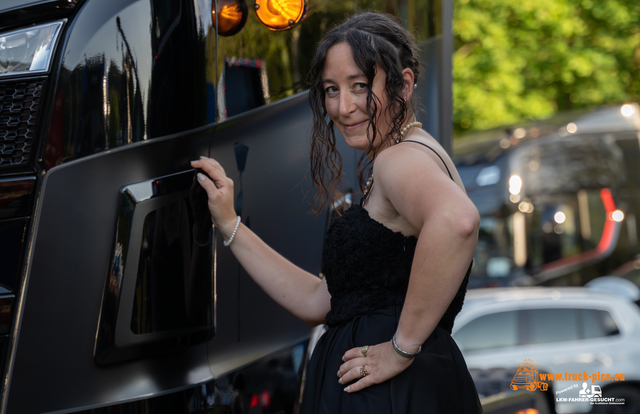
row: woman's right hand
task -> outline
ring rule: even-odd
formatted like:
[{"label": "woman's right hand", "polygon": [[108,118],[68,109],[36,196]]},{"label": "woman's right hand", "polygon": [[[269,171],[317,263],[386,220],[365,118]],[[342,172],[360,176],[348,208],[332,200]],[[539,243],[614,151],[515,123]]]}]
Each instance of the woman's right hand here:
[{"label": "woman's right hand", "polygon": [[[244,269],[263,290],[274,300],[298,318],[312,326],[324,323],[326,314],[330,309],[330,296],[325,281],[295,265],[267,245],[246,226],[239,225],[235,241],[230,246],[233,254]],[[193,167],[201,170],[206,174],[197,177],[197,181],[207,193],[209,209],[213,223],[224,239],[228,241],[236,227],[237,217],[234,207],[234,190],[233,181],[227,177],[223,168],[215,159],[203,158],[192,162]]]},{"label": "woman's right hand", "polygon": [[236,225],[237,216],[234,207],[234,181],[227,177],[223,167],[214,159],[204,157],[199,160],[191,162],[192,167],[200,169],[205,173],[198,173],[197,178],[199,183],[207,193],[208,197],[208,206],[212,221],[215,226],[222,234],[226,240],[230,237]]}]

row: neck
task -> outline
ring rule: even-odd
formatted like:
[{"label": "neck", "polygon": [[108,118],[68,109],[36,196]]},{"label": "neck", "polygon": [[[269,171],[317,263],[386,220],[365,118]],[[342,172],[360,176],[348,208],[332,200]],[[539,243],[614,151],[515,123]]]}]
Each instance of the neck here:
[{"label": "neck", "polygon": [[[390,137],[381,142],[369,151],[367,155],[370,160],[374,160],[374,150],[376,154],[377,153],[393,145],[399,143],[403,139],[404,139],[413,132],[412,127],[422,128],[422,124],[416,121],[416,117],[410,114],[401,125],[400,134]],[[420,125],[411,125],[411,128],[406,128],[411,124],[415,124],[416,122]],[[405,131],[403,134],[403,130]]]}]

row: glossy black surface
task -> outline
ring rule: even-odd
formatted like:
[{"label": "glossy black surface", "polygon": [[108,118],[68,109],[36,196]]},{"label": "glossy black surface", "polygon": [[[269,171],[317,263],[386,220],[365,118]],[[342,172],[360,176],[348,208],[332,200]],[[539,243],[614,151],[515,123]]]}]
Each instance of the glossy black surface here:
[{"label": "glossy black surface", "polygon": [[11,326],[11,322],[13,310],[15,299],[15,295],[2,295],[0,298],[0,335],[4,335],[8,334]]},{"label": "glossy black surface", "polygon": [[[216,337],[209,342],[159,356],[149,356],[144,345],[134,360],[101,366],[94,363],[94,349],[105,284],[111,270],[110,263],[122,187],[189,170],[189,161],[203,155],[215,156],[230,177],[239,182],[236,144],[240,141],[249,148],[242,174],[243,221],[275,249],[308,271],[318,274],[326,217],[309,215],[310,204],[304,199],[311,187],[306,172],[308,168],[307,129],[311,119],[305,94],[274,105],[267,106],[228,120],[216,128],[206,128],[107,151],[54,168],[45,175],[38,208],[39,214],[27,283],[29,292],[22,298],[20,337],[15,351],[6,412],[24,414],[47,411],[88,409],[97,404],[116,405],[149,396],[157,396],[212,380],[308,337],[310,329],[274,302],[241,270],[231,251],[218,240],[215,246],[216,286]],[[34,388],[46,391],[40,399],[29,398]],[[345,159],[355,160],[355,151],[345,151]],[[134,301],[123,300],[119,306],[130,306]],[[48,353],[41,352],[43,343],[47,344]],[[353,178],[351,166],[345,172]]]},{"label": "glossy black surface", "polygon": [[225,62],[222,70],[222,76],[220,80],[221,88],[221,95],[223,98],[218,101],[218,106],[221,113],[221,118],[224,119],[264,105],[268,102],[269,94],[266,83],[266,73],[263,63],[260,59],[233,59],[225,58]]},{"label": "glossy black surface", "polygon": [[7,354],[10,344],[10,336],[8,335],[1,335],[0,338],[0,369],[3,373],[7,364]]},{"label": "glossy black surface", "polygon": [[0,17],[0,30],[10,29],[37,22],[46,20],[48,21],[70,16],[84,0],[3,0],[1,4]]},{"label": "glossy black surface", "polygon": [[[189,168],[189,160],[208,153],[212,129],[202,129],[186,134],[101,153],[51,170],[44,177],[40,197],[29,270],[25,282],[29,289],[20,295],[22,313],[17,316],[20,323],[20,336],[13,351],[11,377],[6,412],[23,414],[61,410],[78,410],[98,404],[117,403],[139,398],[143,395],[152,396],[212,379],[206,356],[206,345],[198,345],[166,356],[144,357],[131,362],[101,367],[94,362],[94,350],[105,284],[110,271],[110,258],[114,241],[120,192],[123,186],[173,174]],[[43,390],[42,398],[29,398],[35,388]],[[42,352],[43,343],[48,352]]]},{"label": "glossy black surface", "polygon": [[0,220],[20,217],[29,215],[33,204],[36,178],[33,176],[21,177],[0,179]]},{"label": "glossy black surface", "polygon": [[54,99],[45,153],[45,167],[49,168],[67,161],[123,145],[193,129],[212,122],[215,97],[213,85],[215,77],[215,35],[210,30],[210,1],[202,0],[165,1],[161,0],[120,0],[104,2],[95,0],[85,2],[69,25],[58,68],[59,78],[53,95]]},{"label": "glossy black surface", "polygon": [[239,370],[221,376],[212,381],[206,382],[194,387],[157,397],[143,399],[138,401],[81,411],[85,414],[131,414],[164,413],[233,414],[258,413],[267,414],[294,414],[298,401],[298,396],[303,375],[308,341],[303,341],[290,348],[268,356]]},{"label": "glossy black surface", "polygon": [[2,263],[2,270],[0,273],[0,292],[12,292],[17,288],[23,255],[25,249],[27,225],[30,221],[26,218],[20,218],[22,219],[0,220],[0,263]]},{"label": "glossy black surface", "polygon": [[134,300],[130,326],[131,331],[136,334],[142,334],[190,328],[201,328],[213,325],[213,303],[214,289],[211,265],[212,249],[212,228],[210,219],[208,225],[200,225],[193,216],[192,210],[196,205],[206,208],[206,199],[193,204],[186,198],[179,202],[162,207],[149,213],[145,219],[138,271],[135,287],[136,293]]},{"label": "glossy black surface", "polygon": [[212,224],[207,208],[206,192],[197,184],[194,170],[188,171],[125,186],[121,189],[119,213],[109,275],[106,282],[96,342],[95,359],[97,363],[104,364],[139,357],[148,357],[181,349],[212,339],[214,334],[214,304],[215,293],[212,244]]}]

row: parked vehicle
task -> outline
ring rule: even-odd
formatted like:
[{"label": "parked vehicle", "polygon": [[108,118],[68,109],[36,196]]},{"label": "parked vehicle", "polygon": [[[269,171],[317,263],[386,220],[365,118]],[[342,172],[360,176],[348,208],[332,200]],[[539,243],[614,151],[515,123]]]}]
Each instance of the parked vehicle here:
[{"label": "parked vehicle", "polygon": [[632,260],[639,254],[637,217],[640,212],[640,172],[637,161],[640,157],[640,147],[637,137],[640,130],[640,107],[636,104],[626,104],[592,110],[562,114],[549,120],[480,133],[461,140],[454,148],[454,160],[469,195],[481,213],[479,242],[469,287],[525,285],[583,285],[598,276],[608,274]]},{"label": "parked vehicle", "polygon": [[[292,413],[299,399],[310,329],[278,306],[249,278],[212,230],[189,160],[214,155],[237,185],[236,209],[245,223],[275,249],[305,269],[319,274],[322,244],[329,217],[309,215],[311,194],[307,141],[311,119],[304,79],[320,35],[356,8],[385,10],[401,16],[422,43],[422,59],[427,69],[416,90],[431,116],[422,123],[436,137],[446,137],[451,128],[451,39],[440,34],[451,25],[451,4],[435,7],[431,1],[407,2],[287,2],[288,13],[264,0],[140,0],[3,0],[0,5],[0,342],[1,413],[18,414],[49,412],[169,412]],[[357,156],[337,137],[345,171],[345,191],[354,187]]]},{"label": "parked vehicle", "polygon": [[[550,389],[549,399],[554,402],[556,413],[589,412],[592,408],[617,410],[621,413],[637,413],[640,406],[640,349],[637,345],[640,340],[640,308],[632,301],[640,295],[640,291],[624,290],[622,296],[608,291],[613,282],[594,283],[594,287],[543,287],[475,289],[469,291],[462,310],[456,319],[453,336],[462,351],[470,371],[481,379],[483,387],[478,387],[480,392],[493,386],[493,393],[522,387],[531,391],[542,386],[532,384],[543,383]],[[603,398],[625,398],[625,405],[592,405],[588,397],[596,384]]]}]

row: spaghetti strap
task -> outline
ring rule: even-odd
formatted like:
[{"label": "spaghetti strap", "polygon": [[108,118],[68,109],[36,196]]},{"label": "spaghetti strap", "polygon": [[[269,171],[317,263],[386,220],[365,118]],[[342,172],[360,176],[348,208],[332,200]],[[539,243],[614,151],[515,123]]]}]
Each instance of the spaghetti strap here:
[{"label": "spaghetti strap", "polygon": [[433,151],[440,159],[445,167],[446,168],[447,172],[452,180],[454,179],[447,165],[444,160],[440,155],[439,153],[429,146],[421,142],[413,140],[406,140],[404,141],[400,141],[400,143],[406,142],[410,142],[419,144],[424,146]]}]

